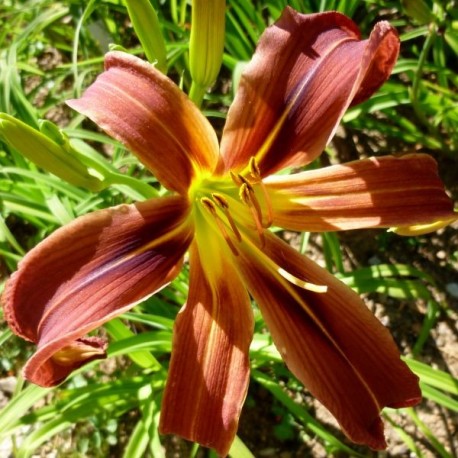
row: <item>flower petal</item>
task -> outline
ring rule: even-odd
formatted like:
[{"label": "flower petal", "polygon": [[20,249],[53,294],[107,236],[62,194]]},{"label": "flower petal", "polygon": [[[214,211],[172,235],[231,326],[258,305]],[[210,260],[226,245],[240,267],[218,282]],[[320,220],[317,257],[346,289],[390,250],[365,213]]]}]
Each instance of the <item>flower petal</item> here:
[{"label": "flower petal", "polygon": [[229,111],[221,145],[222,156],[224,163],[221,169],[239,171],[245,167],[252,156],[256,157],[262,175],[266,176],[287,166],[297,166],[309,163],[320,154],[331,138],[345,111],[352,101],[358,103],[371,95],[388,77],[398,55],[399,41],[395,30],[386,22],[377,23],[368,40],[361,41],[358,29],[350,19],[336,12],[303,15],[287,7],[279,20],[265,31],[260,40],[255,55],[242,76],[235,100]]},{"label": "flower petal", "polygon": [[[249,359],[248,354],[253,332],[253,318],[248,295],[233,265],[228,261],[230,257],[216,257],[214,253],[200,251],[194,245],[191,251],[190,289],[187,303],[179,314],[175,324],[172,356],[167,383],[163,400],[160,424],[160,430],[162,434],[174,433],[214,449],[222,456],[226,456],[236,433],[241,409],[245,398],[249,380]],[[218,264],[216,272],[208,267],[214,267]]]},{"label": "flower petal", "polygon": [[60,383],[71,371],[94,358],[104,357],[105,342],[98,338],[87,338],[83,336],[110,319],[126,311],[142,299],[163,287],[179,272],[182,257],[192,239],[192,228],[189,223],[187,201],[178,197],[165,197],[131,205],[123,205],[83,216],[57,231],[28,253],[8,282],[2,299],[5,309],[5,316],[14,332],[26,339],[37,343],[39,349],[27,364],[24,370],[27,379],[41,386],[50,386]]},{"label": "flower petal", "polygon": [[385,227],[424,224],[441,219],[454,218],[453,203],[446,193],[437,171],[437,165],[433,157],[423,154],[410,154],[400,157],[389,156],[367,159],[286,176],[271,176],[264,181],[270,197],[274,225],[293,230],[318,232],[322,231],[343,230],[370,227]]},{"label": "flower petal", "polygon": [[[410,406],[419,402],[421,395],[416,377],[399,358],[399,353],[389,333],[371,313],[355,293],[313,262],[302,256],[285,243],[271,234],[266,232],[266,244],[261,251],[246,242],[238,258],[245,282],[259,306],[277,347],[289,368],[304,384],[334,415],[350,439],[357,443],[365,444],[374,449],[382,449],[386,446],[379,412],[384,406],[397,407]],[[327,293],[318,293],[303,289],[288,281],[285,276],[278,273],[280,268],[299,279],[315,284],[328,285]]]},{"label": "flower petal", "polygon": [[218,157],[218,143],[215,132],[207,120],[198,109],[174,83],[151,65],[134,56],[119,52],[109,52],[105,58],[105,70],[85,92],[82,98],[68,101],[70,107],[87,116],[113,137],[125,144],[153,173],[168,188],[182,193],[186,192],[194,175],[203,170],[214,170]]}]

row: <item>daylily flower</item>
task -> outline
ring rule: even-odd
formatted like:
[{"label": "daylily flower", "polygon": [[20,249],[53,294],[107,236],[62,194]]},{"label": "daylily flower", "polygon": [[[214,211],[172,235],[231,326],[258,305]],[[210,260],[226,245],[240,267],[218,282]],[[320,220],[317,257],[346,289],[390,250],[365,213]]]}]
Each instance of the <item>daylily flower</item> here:
[{"label": "daylily flower", "polygon": [[393,339],[352,290],[269,231],[269,225],[293,230],[318,232],[373,227],[396,227],[425,224],[454,217],[451,203],[438,176],[434,159],[422,154],[374,158],[288,175],[272,175],[287,167],[300,167],[312,162],[327,145],[347,107],[367,99],[388,77],[398,55],[399,42],[395,30],[385,22],[378,22],[368,40],[362,40],[353,21],[336,12],[302,15],[287,7],[279,21],[265,31],[251,63],[247,67],[228,115],[220,146],[213,128],[199,110],[173,82],[139,58],[115,51],[106,55],[105,70],[79,99],[67,102],[129,148],[171,193],[163,197],[99,211],[81,217],[51,235],[28,254],[8,282],[3,298],[6,319],[17,334],[36,343],[38,348],[23,370],[27,379],[44,387],[60,383],[76,368],[93,359],[104,357],[106,343],[100,338],[85,335],[168,284],[179,273],[185,253],[189,250],[190,275],[189,298],[176,319],[171,362],[163,401],[160,428],[163,433],[176,433],[226,455],[234,438],[249,379],[249,348],[254,330],[250,294],[257,303],[277,347],[291,371],[332,412],[349,438],[377,450],[386,447],[379,411],[385,406],[400,407],[416,405],[421,395],[417,379],[403,363]]}]

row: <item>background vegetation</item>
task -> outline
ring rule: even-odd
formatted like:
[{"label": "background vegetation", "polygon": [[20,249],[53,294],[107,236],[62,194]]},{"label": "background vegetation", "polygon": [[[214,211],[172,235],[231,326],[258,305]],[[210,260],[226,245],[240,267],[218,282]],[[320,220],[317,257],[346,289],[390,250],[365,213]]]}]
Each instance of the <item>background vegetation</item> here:
[{"label": "background vegetation", "polygon": [[[52,0],[2,0],[0,7],[0,111],[14,116],[36,129],[44,118],[57,124],[83,156],[113,175],[113,185],[96,193],[72,185],[36,166],[16,150],[0,142],[0,289],[23,255],[56,228],[89,211],[143,198],[141,187],[132,187],[129,176],[148,184],[159,196],[164,190],[124,148],[64,105],[64,100],[80,95],[102,69],[103,55],[112,43],[140,56],[144,53],[123,0]],[[157,422],[170,352],[174,317],[186,299],[188,279],[186,269],[168,288],[103,327],[111,341],[108,360],[87,365],[59,388],[44,389],[24,383],[19,371],[35,349],[14,336],[4,322],[0,322],[0,456],[45,456],[80,457],[209,456],[211,452],[175,438],[158,437]],[[261,32],[278,17],[287,3],[303,13],[336,9],[352,17],[367,37],[375,22],[386,18],[400,31],[402,50],[392,78],[367,102],[349,110],[334,142],[320,160],[323,164],[348,161],[360,157],[415,150],[429,152],[439,161],[442,177],[457,200],[458,119],[458,11],[456,1],[424,0],[335,0],[227,0],[225,54],[219,80],[203,100],[202,108],[217,129],[221,128],[240,71],[252,55]],[[409,365],[420,376],[425,400],[418,408],[383,412],[389,425],[389,456],[457,456],[458,400],[457,288],[458,243],[455,225],[430,236],[412,239],[380,231],[321,235],[284,233],[284,237],[304,252],[318,260],[366,298],[370,307],[391,329]],[[256,332],[251,351],[252,379],[232,457],[264,456],[377,456],[374,452],[350,444],[332,421],[285,368],[256,310]],[[188,92],[191,87],[189,60],[190,0],[152,1],[166,42],[169,75]]]}]

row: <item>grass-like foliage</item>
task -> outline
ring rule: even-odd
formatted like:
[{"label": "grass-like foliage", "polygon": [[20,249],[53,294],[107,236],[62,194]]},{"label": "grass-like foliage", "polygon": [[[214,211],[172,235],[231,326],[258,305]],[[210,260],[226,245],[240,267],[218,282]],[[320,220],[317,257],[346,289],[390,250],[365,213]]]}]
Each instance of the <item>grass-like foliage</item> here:
[{"label": "grass-like foliage", "polygon": [[[77,217],[94,210],[165,194],[165,190],[128,150],[64,104],[67,99],[78,97],[102,70],[104,54],[113,47],[166,64],[168,75],[187,93],[193,92],[218,133],[221,129],[243,67],[252,56],[261,33],[278,18],[286,4],[304,13],[335,9],[353,18],[366,38],[377,20],[388,19],[399,31],[402,51],[391,79],[374,96],[346,113],[336,139],[312,168],[369,156],[422,150],[434,156],[452,193],[457,191],[451,170],[458,168],[458,25],[458,7],[454,0],[263,0],[227,0],[222,68],[210,91],[199,92],[193,85],[189,54],[191,11],[190,0],[146,1],[158,15],[155,19],[165,43],[159,43],[143,33],[150,17],[135,14],[131,3],[120,0],[2,0],[0,7],[0,111],[17,119],[76,152],[80,161],[105,177],[104,186],[84,187],[53,175],[0,138],[0,291],[22,257],[49,234]],[[164,457],[176,452],[183,456],[215,456],[213,452],[179,440],[160,437],[157,426],[172,344],[174,318],[187,298],[189,275],[186,267],[168,287],[97,331],[109,335],[108,359],[87,364],[57,388],[41,388],[23,381],[20,370],[35,349],[12,334],[0,315],[0,382],[13,381],[13,390],[0,392],[0,452],[20,458],[55,450],[58,456],[85,456]],[[388,456],[452,456],[457,453],[458,402],[456,309],[456,300],[444,291],[458,262],[457,243],[449,227],[440,234],[413,240],[382,231],[360,232],[357,240],[350,234],[280,234],[301,251],[323,261],[327,269],[367,299],[380,319],[390,327],[409,367],[420,377],[424,401],[416,408],[397,411],[385,408],[384,415],[389,431]],[[351,444],[313,400],[285,366],[270,337],[259,313],[255,307],[255,334],[251,349],[251,382],[237,438],[229,454],[235,458],[260,456],[270,448],[276,457],[287,451],[293,456],[376,456],[369,449]],[[436,269],[423,261],[445,240],[456,245],[439,247],[447,254]],[[164,46],[166,59],[160,62],[160,46]],[[455,361],[443,356],[455,350]]]}]

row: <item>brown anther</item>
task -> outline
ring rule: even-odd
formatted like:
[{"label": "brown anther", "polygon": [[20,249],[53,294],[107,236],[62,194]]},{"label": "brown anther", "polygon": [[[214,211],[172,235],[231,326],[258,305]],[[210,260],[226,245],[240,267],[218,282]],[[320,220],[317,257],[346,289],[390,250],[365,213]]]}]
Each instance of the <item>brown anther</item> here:
[{"label": "brown anther", "polygon": [[243,202],[249,207],[251,213],[259,236],[263,247],[265,243],[265,240],[263,230],[261,209],[255,195],[252,187],[249,184],[245,183],[240,187],[240,197]]},{"label": "brown anther", "polygon": [[201,200],[201,202],[204,206],[212,215],[216,215],[216,208],[214,202],[210,199],[206,197],[202,197]]},{"label": "brown anther", "polygon": [[249,162],[250,171],[251,175],[255,181],[255,184],[259,184],[261,188],[267,209],[267,222],[263,224],[263,227],[267,228],[271,226],[273,221],[272,211],[270,199],[265,185],[262,179],[260,170],[255,157],[253,155]]},{"label": "brown anther", "polygon": [[230,176],[235,185],[239,187],[241,186],[243,182],[240,180],[239,175],[237,175],[231,171],[229,171]]},{"label": "brown anther", "polygon": [[[249,208],[252,214],[262,245],[264,247],[265,241],[263,230],[271,226],[273,222],[271,205],[267,190],[262,180],[261,173],[256,161],[256,157],[252,156],[249,162],[249,170],[250,168],[249,179],[241,174],[235,174],[230,171],[230,175],[235,184],[239,186],[239,197]],[[267,220],[264,224],[261,206],[256,196],[253,186],[255,184],[260,184],[267,207]]]},{"label": "brown anther", "polygon": [[225,197],[222,195],[218,193],[212,193],[212,197],[221,208],[226,209],[230,206],[229,205]]},{"label": "brown anther", "polygon": [[224,213],[229,223],[234,234],[239,242],[241,242],[242,238],[240,233],[235,223],[229,210],[229,204],[226,199],[225,197],[218,193],[213,193],[212,196],[216,202],[220,207]]},{"label": "brown anther", "polygon": [[251,205],[255,209],[258,221],[262,222],[262,213],[261,208],[259,202],[256,197],[253,187],[248,183],[244,183],[240,189],[240,196],[244,203],[251,207]]},{"label": "brown anther", "polygon": [[249,182],[247,178],[240,174],[238,174],[238,177],[242,184],[244,184],[251,190],[253,190],[251,183]]},{"label": "brown anther", "polygon": [[[234,256],[238,256],[238,252],[227,232],[224,224],[218,215],[216,207],[213,201],[206,197],[202,197],[201,202],[206,209],[211,213],[214,218],[218,228],[229,247]],[[237,238],[241,236],[237,229],[238,236]],[[242,239],[240,238],[239,242]],[[232,229],[232,223],[231,226]],[[224,211],[224,206],[223,209]]]},{"label": "brown anther", "polygon": [[247,184],[245,183],[243,183],[240,188],[239,192],[239,196],[242,201],[247,205],[250,205],[250,190]]},{"label": "brown anther", "polygon": [[256,159],[253,155],[250,160],[249,163],[250,171],[254,179],[255,178],[257,180],[261,180],[261,175],[260,170],[257,164]]}]

